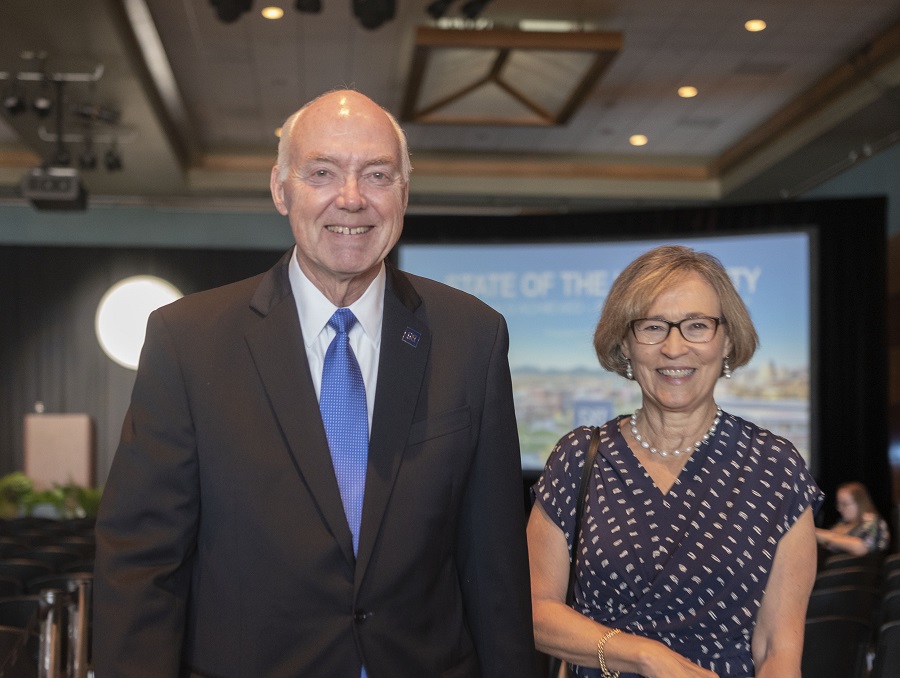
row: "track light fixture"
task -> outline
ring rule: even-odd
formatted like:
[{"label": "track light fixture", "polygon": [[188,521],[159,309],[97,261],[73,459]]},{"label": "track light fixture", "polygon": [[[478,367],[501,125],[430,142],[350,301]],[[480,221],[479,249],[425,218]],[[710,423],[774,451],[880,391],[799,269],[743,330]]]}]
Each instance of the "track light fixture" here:
[{"label": "track light fixture", "polygon": [[211,4],[214,8],[219,19],[226,23],[231,23],[235,21],[244,13],[250,11],[253,0],[210,0]]},{"label": "track light fixture", "polygon": [[51,165],[55,167],[66,167],[70,165],[71,161],[71,154],[67,148],[60,143],[53,154]]},{"label": "track light fixture", "polygon": [[50,113],[53,107],[53,99],[51,95],[49,81],[45,78],[42,83],[38,93],[32,101],[32,108],[35,114],[39,117],[47,117]]},{"label": "track light fixture", "polygon": [[17,115],[27,110],[23,89],[19,83],[17,78],[11,80],[9,85],[4,92],[2,103],[3,107],[9,115]]},{"label": "track light fixture", "polygon": [[435,20],[442,18],[446,13],[455,0],[435,0],[426,6],[426,12]]},{"label": "track light fixture", "polygon": [[104,156],[104,161],[106,169],[110,172],[122,170],[123,164],[121,156],[117,148],[114,146],[107,150]]},{"label": "track light fixture", "polygon": [[395,4],[394,0],[352,0],[353,10],[355,15],[359,20],[362,26],[367,29],[372,30],[376,29],[386,22],[394,18],[395,14]]},{"label": "track light fixture", "polygon": [[[376,29],[386,22],[393,19],[395,15],[395,0],[351,0],[353,12],[363,27],[372,30]],[[219,19],[227,24],[237,21],[241,15],[252,10],[253,0],[209,0]],[[295,7],[297,11],[307,13],[318,13],[322,11],[322,0],[295,0]],[[434,4],[442,1],[448,5],[454,0],[436,0]],[[481,6],[485,5],[487,0],[482,0]]]},{"label": "track light fixture", "polygon": [[96,152],[91,145],[87,145],[79,155],[78,160],[79,168],[83,170],[92,170],[96,169],[98,160]]},{"label": "track light fixture", "polygon": [[297,11],[305,13],[317,13],[321,12],[322,8],[321,0],[296,0],[295,7]]}]

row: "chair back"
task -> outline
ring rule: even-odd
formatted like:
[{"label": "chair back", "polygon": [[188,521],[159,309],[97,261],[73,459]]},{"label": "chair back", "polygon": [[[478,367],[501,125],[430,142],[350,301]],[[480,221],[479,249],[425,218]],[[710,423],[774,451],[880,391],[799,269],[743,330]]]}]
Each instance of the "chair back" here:
[{"label": "chair back", "polygon": [[897,678],[900,674],[900,621],[892,621],[880,627],[870,678]]},{"label": "chair back", "polygon": [[807,619],[805,626],[805,637],[801,663],[801,676],[812,678],[830,676],[845,678],[865,678],[867,669],[866,657],[871,636],[871,624],[859,619],[837,616],[829,616]]},{"label": "chair back", "polygon": [[893,571],[900,570],[900,553],[894,553],[886,556],[882,562],[882,571],[884,576]]},{"label": "chair back", "polygon": [[819,572],[829,570],[850,567],[872,567],[880,570],[883,559],[883,555],[879,552],[875,552],[862,555],[856,555],[844,553],[830,555],[822,562]]},{"label": "chair back", "polygon": [[842,586],[815,590],[811,593],[808,604],[806,619],[831,616],[838,616],[856,618],[871,623],[879,621],[873,618],[879,602],[880,591],[873,587]]},{"label": "chair back", "polygon": [[880,621],[881,625],[891,622],[900,621],[900,590],[886,592],[880,603]]},{"label": "chair back", "polygon": [[69,563],[74,562],[80,559],[80,555],[78,551],[71,550],[61,546],[48,545],[19,554],[18,558],[38,561],[43,562],[51,566],[54,572],[60,571],[63,566]]},{"label": "chair back", "polygon": [[894,591],[900,590],[900,569],[895,569],[885,574],[883,581],[883,589],[885,594]]},{"label": "chair back", "polygon": [[6,597],[20,595],[26,591],[23,583],[19,578],[0,574],[0,597]]},{"label": "chair back", "polygon": [[877,587],[881,576],[879,569],[868,567],[848,567],[820,571],[815,577],[814,589],[832,588],[842,586],[873,587]]},{"label": "chair back", "polygon": [[33,655],[31,636],[27,629],[0,625],[0,674],[5,678],[33,678],[38,675],[38,669],[36,659]]},{"label": "chair back", "polygon": [[51,574],[55,571],[53,567],[45,562],[28,559],[18,558],[12,559],[0,560],[0,575],[11,577],[19,580],[23,587],[27,586],[27,582],[33,578]]},{"label": "chair back", "polygon": [[92,580],[92,574],[81,572],[71,572],[69,573],[57,573],[35,578],[28,581],[26,587],[26,591],[31,594],[39,594],[42,590],[55,589],[65,592],[69,591],[71,583],[81,579]]},{"label": "chair back", "polygon": [[28,628],[36,625],[40,604],[39,595],[20,595],[10,597],[0,598],[0,626],[5,626],[19,628]]}]

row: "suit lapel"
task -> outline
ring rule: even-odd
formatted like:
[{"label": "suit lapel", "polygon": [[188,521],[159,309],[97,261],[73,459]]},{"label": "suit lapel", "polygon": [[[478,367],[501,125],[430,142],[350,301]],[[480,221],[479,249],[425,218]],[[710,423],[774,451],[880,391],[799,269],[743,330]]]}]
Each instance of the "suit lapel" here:
[{"label": "suit lapel", "polygon": [[409,430],[415,411],[430,351],[431,334],[425,321],[413,313],[422,301],[403,274],[388,265],[380,353],[372,432],[370,436],[367,476],[356,573],[356,586],[360,584],[371,555],[406,446]]},{"label": "suit lapel", "polygon": [[349,561],[353,560],[352,540],[340,496],[305,351],[301,329],[288,277],[289,253],[265,275],[251,302],[251,307],[261,315],[260,321],[247,332],[246,341],[276,417],[287,441],[294,462],[309,491],[319,506],[325,521]]}]

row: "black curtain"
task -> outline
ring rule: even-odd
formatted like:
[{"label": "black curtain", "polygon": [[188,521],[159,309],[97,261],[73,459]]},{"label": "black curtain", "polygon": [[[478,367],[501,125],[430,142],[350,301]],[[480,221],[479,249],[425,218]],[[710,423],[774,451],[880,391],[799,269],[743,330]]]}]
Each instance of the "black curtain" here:
[{"label": "black curtain", "polygon": [[48,412],[88,413],[94,422],[97,478],[102,483],[111,462],[134,381],[134,372],[110,361],[101,350],[94,333],[95,310],[107,288],[122,279],[135,275],[154,275],[168,280],[186,294],[224,284],[264,271],[274,263],[282,252],[260,252],[171,249],[142,249],[0,246],[0,316],[4,325],[0,347],[0,474],[23,468],[23,418],[40,401]]}]

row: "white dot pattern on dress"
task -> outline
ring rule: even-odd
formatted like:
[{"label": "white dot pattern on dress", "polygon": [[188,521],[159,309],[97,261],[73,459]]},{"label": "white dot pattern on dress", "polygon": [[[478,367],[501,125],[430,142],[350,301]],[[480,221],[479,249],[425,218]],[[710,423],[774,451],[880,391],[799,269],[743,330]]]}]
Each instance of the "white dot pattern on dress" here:
[{"label": "white dot pattern on dress", "polygon": [[357,319],[348,308],[338,308],[327,323],[337,332],[327,350],[324,361],[320,397],[320,408],[343,505],[353,539],[354,554],[358,551],[359,534],[364,496],[368,446],[368,420],[365,387],[359,364],[349,344],[348,334]]},{"label": "white dot pattern on dress", "polygon": [[[663,642],[693,661],[728,678],[754,676],[750,641],[777,544],[808,506],[821,504],[822,496],[792,444],[736,416],[724,414],[717,434],[691,455],[669,492],[663,495],[630,450],[614,419],[604,425],[576,553],[575,608],[595,620]],[[552,452],[543,473],[533,489],[535,498],[562,530],[571,546],[578,484],[591,429],[582,426],[563,437]],[[575,676],[599,676],[599,670],[576,666]]]}]

